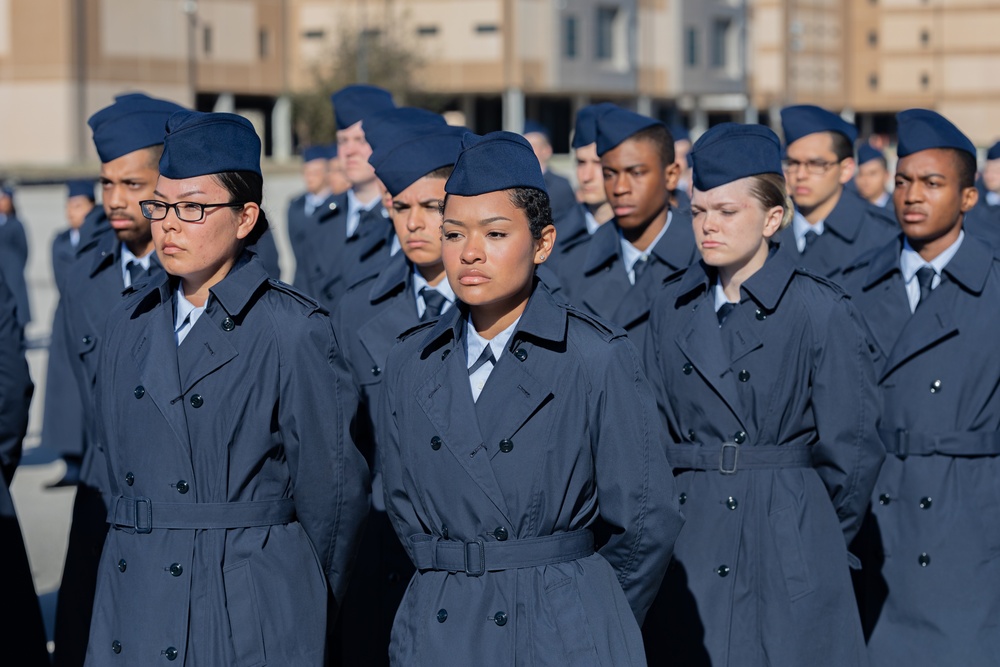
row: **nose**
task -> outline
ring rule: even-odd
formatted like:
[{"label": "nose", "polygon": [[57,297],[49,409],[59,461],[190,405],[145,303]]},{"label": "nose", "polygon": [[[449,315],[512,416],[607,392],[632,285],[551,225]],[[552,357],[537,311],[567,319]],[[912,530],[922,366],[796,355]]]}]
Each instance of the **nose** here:
[{"label": "nose", "polygon": [[627,177],[623,174],[617,174],[612,176],[611,185],[611,190],[616,195],[620,195],[629,192],[629,186]]},{"label": "nose", "polygon": [[471,264],[485,261],[485,246],[482,238],[478,235],[473,234],[466,237],[462,248],[461,259],[464,264]]},{"label": "nose", "polygon": [[127,203],[124,197],[124,188],[120,185],[114,184],[104,190],[103,196],[107,204],[110,209],[121,209],[126,207]]}]

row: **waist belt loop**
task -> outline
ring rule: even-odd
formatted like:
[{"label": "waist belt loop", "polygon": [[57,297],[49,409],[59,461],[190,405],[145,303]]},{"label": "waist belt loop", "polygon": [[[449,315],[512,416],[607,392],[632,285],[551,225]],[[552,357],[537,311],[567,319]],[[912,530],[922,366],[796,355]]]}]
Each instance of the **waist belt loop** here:
[{"label": "waist belt loop", "polygon": [[476,540],[465,543],[465,573],[469,576],[478,577],[483,575],[486,570],[485,543],[482,538],[477,538]]},{"label": "waist belt loop", "polygon": [[115,496],[110,504],[108,522],[114,527],[129,533],[149,534],[154,529],[232,529],[287,524],[295,520],[295,505],[293,499],[283,499],[221,503],[177,503],[155,502],[157,512],[153,513],[153,501],[147,497],[133,497]]},{"label": "waist belt loop", "polygon": [[731,442],[722,443],[719,460],[719,472],[725,475],[731,475],[737,473],[737,465],[740,451],[740,447],[737,443]]}]

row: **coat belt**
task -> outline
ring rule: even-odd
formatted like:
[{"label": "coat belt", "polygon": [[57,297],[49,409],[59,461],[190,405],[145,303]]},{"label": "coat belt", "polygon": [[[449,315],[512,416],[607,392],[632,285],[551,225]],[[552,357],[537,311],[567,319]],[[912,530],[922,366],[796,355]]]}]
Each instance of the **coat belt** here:
[{"label": "coat belt", "polygon": [[734,474],[741,470],[791,468],[811,467],[811,453],[809,445],[742,445],[730,442],[729,443],[707,444],[696,443],[684,444],[671,444],[667,446],[667,456],[673,470],[717,470],[723,474]]},{"label": "coat belt", "polygon": [[1000,431],[963,431],[936,433],[912,432],[902,429],[895,430],[887,429],[878,429],[887,453],[898,457],[940,455],[958,457],[993,456],[1000,455]]},{"label": "coat belt", "polygon": [[594,535],[588,528],[571,532],[542,537],[496,541],[481,538],[468,542],[446,540],[436,536],[421,534],[414,535],[409,538],[410,551],[416,568],[420,570],[463,572],[470,576],[480,576],[487,572],[533,567],[574,560],[592,555],[594,551]]},{"label": "coat belt", "polygon": [[111,500],[108,521],[111,525],[129,532],[148,533],[154,529],[233,529],[285,524],[292,522],[295,518],[295,505],[293,499],[282,499],[258,501],[215,503],[180,503],[154,502],[146,497],[132,497],[116,496]]}]

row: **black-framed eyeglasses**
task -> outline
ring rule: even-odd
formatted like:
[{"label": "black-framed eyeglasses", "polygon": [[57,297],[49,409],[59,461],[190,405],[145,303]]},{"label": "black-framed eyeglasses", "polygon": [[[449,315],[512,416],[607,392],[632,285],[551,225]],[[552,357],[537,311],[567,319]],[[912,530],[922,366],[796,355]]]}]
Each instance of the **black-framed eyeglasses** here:
[{"label": "black-framed eyeglasses", "polygon": [[784,170],[787,172],[798,172],[800,167],[804,167],[807,173],[814,175],[823,175],[833,166],[839,164],[839,161],[809,160],[809,161],[785,160],[783,163]]},{"label": "black-framed eyeglasses", "polygon": [[205,215],[205,209],[221,207],[241,208],[248,202],[232,202],[209,204],[193,202],[179,202],[172,204],[157,200],[144,200],[139,202],[143,216],[150,221],[160,221],[164,219],[171,208],[173,208],[178,219],[185,222],[201,222]]}]

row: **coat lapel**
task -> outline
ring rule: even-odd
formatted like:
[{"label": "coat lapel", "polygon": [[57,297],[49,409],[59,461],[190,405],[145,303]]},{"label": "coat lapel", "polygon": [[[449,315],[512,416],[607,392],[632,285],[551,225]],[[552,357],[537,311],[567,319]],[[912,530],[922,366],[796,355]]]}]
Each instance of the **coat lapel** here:
[{"label": "coat lapel", "polygon": [[395,344],[398,335],[419,323],[416,311],[415,300],[410,290],[406,290],[394,298],[390,304],[369,320],[358,330],[358,336],[363,346],[377,367],[384,367],[385,361],[390,351]]},{"label": "coat lapel", "polygon": [[949,336],[957,334],[958,328],[953,324],[954,318],[952,314],[959,289],[955,283],[943,279],[941,284],[934,290],[927,302],[917,309],[902,328],[898,338],[891,349],[880,377],[881,382],[898,367],[918,353],[928,348]]},{"label": "coat lapel", "polygon": [[182,394],[187,394],[195,384],[236,357],[238,353],[219,324],[215,322],[211,312],[207,310],[192,328],[177,352]]}]

